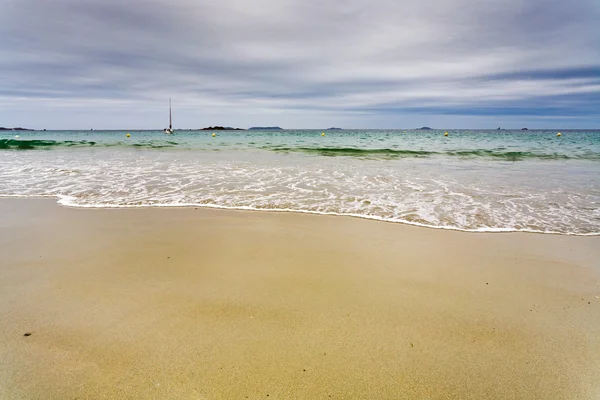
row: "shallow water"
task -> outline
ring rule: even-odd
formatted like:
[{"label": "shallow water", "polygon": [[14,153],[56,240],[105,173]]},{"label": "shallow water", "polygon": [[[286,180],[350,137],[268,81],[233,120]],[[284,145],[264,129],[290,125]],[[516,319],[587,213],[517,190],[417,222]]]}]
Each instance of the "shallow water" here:
[{"label": "shallow water", "polygon": [[443,228],[477,231],[527,231],[572,234],[600,234],[600,131],[563,131],[559,138],[554,131],[450,131],[446,138],[443,131],[345,131],[338,131],[304,131],[242,131],[216,132],[216,137],[205,131],[180,131],[170,137],[159,131],[94,131],[0,132],[0,196],[57,196],[62,204],[85,207],[204,206],[244,209],[281,210],[350,215]]}]

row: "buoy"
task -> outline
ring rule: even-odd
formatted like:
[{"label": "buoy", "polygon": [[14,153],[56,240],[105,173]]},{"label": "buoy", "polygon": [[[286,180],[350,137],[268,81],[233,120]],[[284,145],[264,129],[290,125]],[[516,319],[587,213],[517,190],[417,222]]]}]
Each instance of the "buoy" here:
[{"label": "buoy", "polygon": [[213,132],[212,137],[216,137],[216,134],[214,133]]},{"label": "buoy", "polygon": [[557,132],[557,137],[561,137],[562,136],[560,132],[558,134]]},{"label": "buoy", "polygon": [[444,136],[448,136],[449,135],[447,131],[446,133],[445,131]]},{"label": "buoy", "polygon": [[15,135],[15,138],[19,139],[17,138],[21,137],[19,135]]},{"label": "buoy", "polygon": [[324,137],[325,135],[325,133],[323,131],[321,136]]},{"label": "buoy", "polygon": [[128,133],[126,135],[127,138],[130,138],[131,135]]}]

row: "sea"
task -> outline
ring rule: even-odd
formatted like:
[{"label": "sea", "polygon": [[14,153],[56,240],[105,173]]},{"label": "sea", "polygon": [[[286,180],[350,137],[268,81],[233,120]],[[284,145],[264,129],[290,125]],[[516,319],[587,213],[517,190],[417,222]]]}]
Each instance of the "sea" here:
[{"label": "sea", "polygon": [[449,130],[446,137],[441,130],[386,130],[176,131],[172,136],[159,131],[124,131],[0,131],[0,197],[53,197],[63,206],[108,208],[127,207],[201,207],[343,215],[436,228],[478,232],[498,232],[517,231],[575,235],[600,235],[600,131],[562,130],[559,137],[556,130]]}]

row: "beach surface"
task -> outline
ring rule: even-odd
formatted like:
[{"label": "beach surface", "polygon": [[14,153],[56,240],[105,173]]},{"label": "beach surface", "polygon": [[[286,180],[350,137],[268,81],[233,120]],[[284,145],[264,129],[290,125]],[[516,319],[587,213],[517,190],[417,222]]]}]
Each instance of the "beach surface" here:
[{"label": "beach surface", "polygon": [[60,207],[54,199],[0,199],[0,399],[571,399],[600,399],[600,238],[522,233],[470,233],[426,228],[347,217],[268,212],[253,212],[189,208],[84,209]]}]

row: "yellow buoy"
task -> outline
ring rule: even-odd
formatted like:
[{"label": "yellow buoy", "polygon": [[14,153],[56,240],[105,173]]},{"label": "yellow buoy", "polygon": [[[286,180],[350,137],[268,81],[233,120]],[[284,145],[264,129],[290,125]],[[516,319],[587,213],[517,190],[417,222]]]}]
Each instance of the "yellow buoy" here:
[{"label": "yellow buoy", "polygon": [[131,135],[128,133],[126,135],[127,138],[130,138]]},{"label": "yellow buoy", "polygon": [[449,135],[447,131],[446,133],[445,131],[444,136],[448,136]]},{"label": "yellow buoy", "polygon": [[557,132],[557,137],[561,137],[562,136],[560,132],[558,134]]},{"label": "yellow buoy", "polygon": [[216,134],[214,133],[213,132],[212,137],[216,137]]},{"label": "yellow buoy", "polygon": [[323,131],[321,136],[323,136],[324,138],[325,134]]}]

